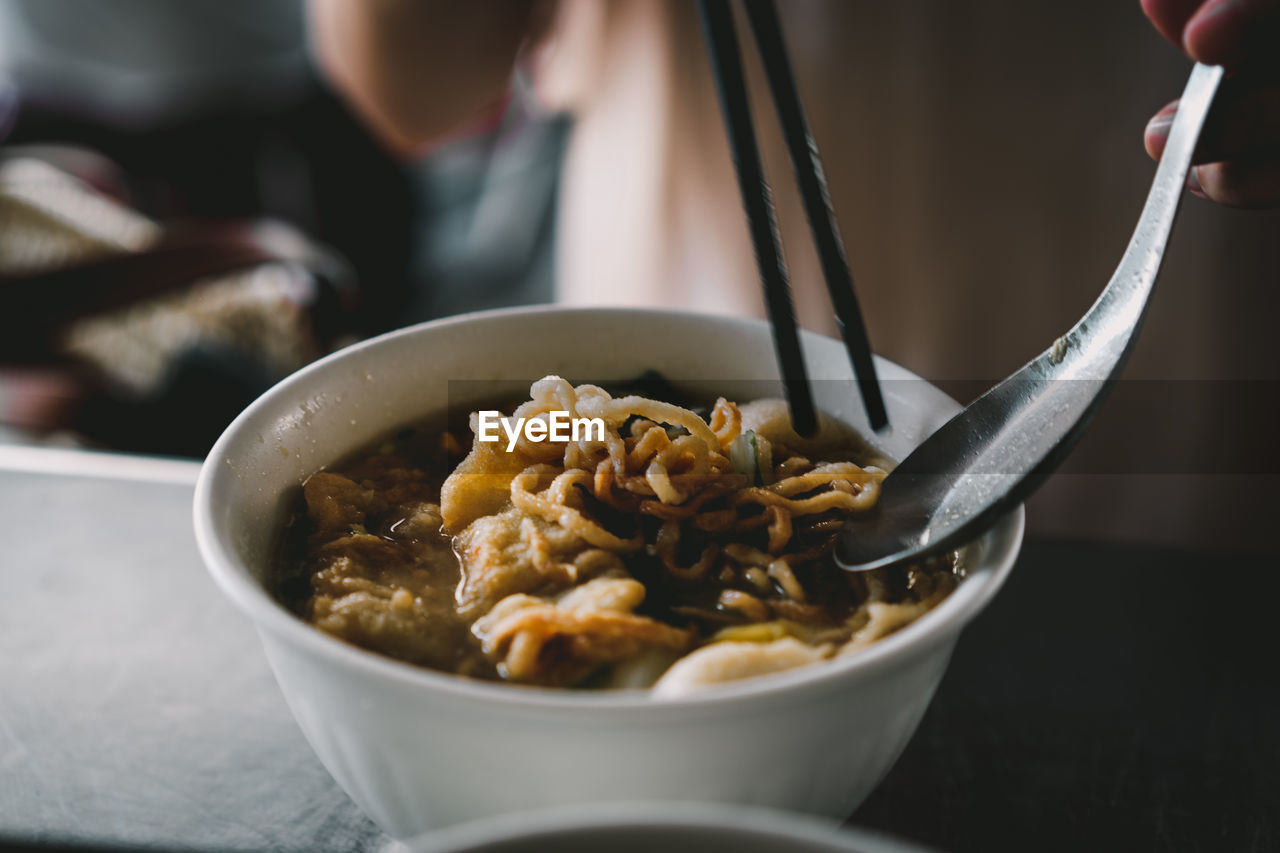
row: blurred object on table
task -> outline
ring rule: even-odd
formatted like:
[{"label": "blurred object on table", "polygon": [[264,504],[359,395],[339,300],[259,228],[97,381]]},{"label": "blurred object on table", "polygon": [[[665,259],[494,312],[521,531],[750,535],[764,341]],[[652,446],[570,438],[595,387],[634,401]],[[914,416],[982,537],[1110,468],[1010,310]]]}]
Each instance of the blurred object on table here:
[{"label": "blurred object on table", "polygon": [[283,224],[258,222],[164,229],[76,178],[38,159],[0,158],[0,287],[10,308],[0,318],[0,420],[38,432],[65,428],[115,448],[200,456],[230,419],[268,386],[330,348],[348,326],[356,291],[345,264]]}]

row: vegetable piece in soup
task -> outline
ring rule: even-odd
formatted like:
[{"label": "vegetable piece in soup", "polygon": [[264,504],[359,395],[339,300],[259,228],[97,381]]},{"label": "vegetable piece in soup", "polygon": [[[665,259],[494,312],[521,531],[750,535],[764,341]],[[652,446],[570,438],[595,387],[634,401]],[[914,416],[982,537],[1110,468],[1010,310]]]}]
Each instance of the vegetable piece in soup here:
[{"label": "vegetable piece in soup", "polygon": [[[546,686],[653,686],[658,695],[677,695],[711,684],[807,665],[861,649],[918,618],[948,595],[960,577],[957,554],[921,565],[854,574],[841,571],[831,558],[836,535],[846,517],[874,507],[888,464],[848,428],[827,418],[813,439],[794,434],[783,402],[763,399],[740,406],[721,397],[705,416],[671,403],[636,395],[613,396],[602,388],[550,376],[532,384],[531,397],[498,423],[495,414],[470,413],[469,429],[426,428],[404,432],[377,449],[308,479],[298,521],[287,533],[282,597],[315,627],[354,644],[414,664],[472,677]],[[574,432],[556,426],[570,421],[594,426]]]}]

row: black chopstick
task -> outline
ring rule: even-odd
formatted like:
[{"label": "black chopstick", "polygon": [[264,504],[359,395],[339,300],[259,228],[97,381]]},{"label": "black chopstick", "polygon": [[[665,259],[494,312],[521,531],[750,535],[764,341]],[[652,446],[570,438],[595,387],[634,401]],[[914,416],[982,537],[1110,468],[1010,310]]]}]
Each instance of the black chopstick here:
[{"label": "black chopstick", "polygon": [[727,0],[697,0],[705,40],[763,287],[767,310],[772,326],[775,348],[790,409],[793,428],[801,435],[812,435],[817,427],[817,418],[802,352],[769,189],[764,177],[751,118],[736,35]]},{"label": "black chopstick", "polygon": [[809,131],[788,57],[774,0],[744,0],[747,15],[767,77],[784,137],[790,156],[828,291],[835,311],[835,317],[851,361],[871,427],[877,431],[889,423],[862,314],[857,301],[850,270],[834,216],[816,143]]}]

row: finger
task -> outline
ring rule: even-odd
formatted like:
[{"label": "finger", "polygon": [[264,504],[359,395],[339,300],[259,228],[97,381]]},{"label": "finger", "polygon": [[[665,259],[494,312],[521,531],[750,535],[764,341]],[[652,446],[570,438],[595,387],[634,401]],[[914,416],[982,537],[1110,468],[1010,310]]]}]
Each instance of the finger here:
[{"label": "finger", "polygon": [[1179,48],[1183,47],[1183,32],[1187,24],[1202,4],[1203,0],[1141,0],[1141,6],[1144,12],[1158,31],[1173,44]]},{"label": "finger", "polygon": [[1223,162],[1200,165],[1193,168],[1195,186],[1189,185],[1189,189],[1202,197],[1230,207],[1247,208],[1280,207],[1280,148],[1269,152]]},{"label": "finger", "polygon": [[44,432],[68,426],[78,404],[89,394],[91,387],[90,381],[65,369],[41,367],[0,369],[0,384],[5,391],[0,400],[0,418],[9,423],[26,429]]},{"label": "finger", "polygon": [[1209,0],[1186,23],[1182,33],[1182,46],[1193,59],[1208,64],[1222,65],[1232,69],[1259,67],[1274,67],[1280,63],[1280,51],[1276,50],[1277,39],[1280,35],[1280,5],[1273,0]]},{"label": "finger", "polygon": [[[1207,119],[1193,158],[1194,163],[1207,163],[1233,159],[1280,146],[1280,84],[1268,83],[1255,87],[1234,78],[1225,84]],[[1149,122],[1144,133],[1144,144],[1149,155],[1158,160],[1162,153],[1177,107],[1176,100],[1160,110]]]}]

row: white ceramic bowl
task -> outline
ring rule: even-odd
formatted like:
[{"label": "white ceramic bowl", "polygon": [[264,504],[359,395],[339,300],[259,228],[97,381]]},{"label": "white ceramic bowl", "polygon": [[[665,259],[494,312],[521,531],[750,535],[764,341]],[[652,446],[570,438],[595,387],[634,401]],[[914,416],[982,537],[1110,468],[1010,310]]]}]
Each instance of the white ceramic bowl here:
[{"label": "white ceramic bowl", "polygon": [[[284,380],[249,407],[223,434],[205,463],[195,494],[195,528],[200,551],[219,587],[254,621],[285,698],[322,762],[351,797],[390,834],[399,837],[486,816],[558,804],[658,800],[753,804],[843,818],[870,792],[905,747],[942,675],[959,632],[993,596],[1013,565],[1024,529],[1021,507],[973,545],[967,578],[947,600],[913,624],[859,654],[802,669],[729,684],[676,700],[657,701],[644,691],[578,692],[483,683],[414,667],[355,648],[305,625],[275,601],[262,584],[283,515],[305,477],[371,441],[424,415],[484,398],[488,381],[537,378],[552,372],[577,382],[627,379],[652,368],[675,380],[714,379],[727,397],[761,393],[760,381],[778,376],[768,326],[758,321],[655,311],[550,308],[491,312],[423,324],[345,349]],[[948,396],[894,364],[879,360],[893,430],[874,441],[890,456],[901,458],[959,408]],[[822,408],[868,432],[841,343],[808,333],[803,341]]]}]

